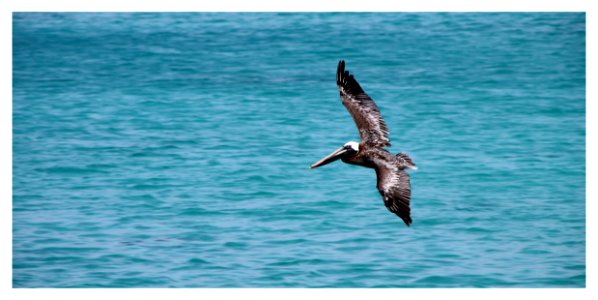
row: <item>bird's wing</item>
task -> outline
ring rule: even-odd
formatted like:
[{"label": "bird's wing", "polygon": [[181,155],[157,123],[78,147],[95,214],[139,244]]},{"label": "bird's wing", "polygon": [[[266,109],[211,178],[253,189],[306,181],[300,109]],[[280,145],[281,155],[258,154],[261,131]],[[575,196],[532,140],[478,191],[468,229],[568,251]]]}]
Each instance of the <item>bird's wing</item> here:
[{"label": "bird's wing", "polygon": [[377,181],[377,187],[384,201],[385,206],[403,220],[408,227],[412,222],[410,214],[410,197],[411,195],[410,180],[409,174],[405,171],[393,165],[387,164],[380,164],[376,167]]},{"label": "bird's wing", "polygon": [[340,96],[343,104],[348,110],[352,116],[357,126],[362,141],[369,145],[381,147],[390,146],[387,126],[382,118],[378,108],[374,102],[363,90],[359,84],[349,72],[345,70],[345,63],[342,59],[338,64],[337,73],[337,84],[340,92]]}]

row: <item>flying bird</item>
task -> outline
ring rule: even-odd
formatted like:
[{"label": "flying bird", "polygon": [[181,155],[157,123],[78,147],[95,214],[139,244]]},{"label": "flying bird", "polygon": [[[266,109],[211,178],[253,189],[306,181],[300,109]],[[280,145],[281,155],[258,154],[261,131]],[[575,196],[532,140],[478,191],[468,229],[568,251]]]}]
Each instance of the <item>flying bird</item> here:
[{"label": "flying bird", "polygon": [[383,199],[386,207],[404,221],[407,226],[411,225],[410,199],[411,195],[410,178],[405,169],[418,169],[413,161],[407,154],[401,153],[394,155],[383,148],[391,145],[387,126],[382,117],[378,108],[374,102],[364,91],[354,77],[345,68],[345,60],[340,60],[337,68],[336,79],[342,102],[349,112],[357,126],[361,140],[359,143],[352,141],[348,142],[341,147],[312,165],[310,169],[316,168],[330,163],[339,159],[346,163],[375,169],[377,177],[377,188]]}]

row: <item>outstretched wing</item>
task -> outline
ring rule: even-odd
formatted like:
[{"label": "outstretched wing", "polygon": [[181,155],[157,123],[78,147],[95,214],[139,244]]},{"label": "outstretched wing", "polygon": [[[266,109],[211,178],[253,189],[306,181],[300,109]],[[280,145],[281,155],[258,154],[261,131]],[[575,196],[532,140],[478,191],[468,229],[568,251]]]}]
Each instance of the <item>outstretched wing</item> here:
[{"label": "outstretched wing", "polygon": [[390,141],[388,135],[388,129],[375,103],[363,90],[359,84],[349,72],[345,70],[345,63],[342,59],[338,64],[337,73],[337,83],[343,104],[348,110],[352,116],[357,126],[362,141],[369,145],[381,147],[390,146]]},{"label": "outstretched wing", "polygon": [[381,165],[376,167],[377,179],[377,187],[384,201],[385,206],[403,220],[408,227],[412,221],[410,214],[410,197],[411,195],[410,180],[409,174],[405,171],[395,166],[389,166]]}]

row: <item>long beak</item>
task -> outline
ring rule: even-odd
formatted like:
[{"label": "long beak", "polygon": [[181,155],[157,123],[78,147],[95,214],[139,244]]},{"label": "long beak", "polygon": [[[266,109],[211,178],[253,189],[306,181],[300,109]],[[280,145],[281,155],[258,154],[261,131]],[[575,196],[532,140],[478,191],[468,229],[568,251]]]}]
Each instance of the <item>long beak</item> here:
[{"label": "long beak", "polygon": [[322,159],[310,166],[310,169],[316,168],[327,164],[337,160],[347,151],[344,147],[341,147]]}]

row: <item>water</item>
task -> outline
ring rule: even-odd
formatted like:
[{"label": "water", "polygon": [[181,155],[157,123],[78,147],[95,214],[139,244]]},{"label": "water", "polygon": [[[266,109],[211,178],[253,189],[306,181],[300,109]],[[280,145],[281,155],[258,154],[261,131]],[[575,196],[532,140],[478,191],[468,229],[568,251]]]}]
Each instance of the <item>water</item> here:
[{"label": "water", "polygon": [[[14,13],[13,26],[13,287],[585,287],[585,15],[577,13],[408,14],[365,13],[222,14],[218,13],[92,14]],[[335,83],[336,63],[345,58],[347,66],[378,105],[390,129],[393,154],[403,150],[411,155],[420,169],[412,173],[412,228],[406,227],[399,218],[387,211],[376,189],[373,170],[337,163],[311,171],[308,166],[344,143],[359,138],[351,118],[340,102]]]}]

